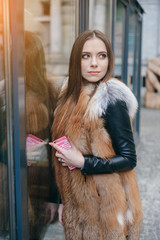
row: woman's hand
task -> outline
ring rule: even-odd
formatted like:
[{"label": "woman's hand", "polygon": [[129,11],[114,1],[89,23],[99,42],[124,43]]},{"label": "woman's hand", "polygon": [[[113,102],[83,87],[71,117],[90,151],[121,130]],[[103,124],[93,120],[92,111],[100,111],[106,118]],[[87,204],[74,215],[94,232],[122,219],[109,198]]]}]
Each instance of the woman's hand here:
[{"label": "woman's hand", "polygon": [[64,225],[63,222],[63,204],[60,204],[58,210],[59,221],[62,226]]},{"label": "woman's hand", "polygon": [[49,202],[47,202],[46,207],[46,220],[47,224],[49,224],[53,221],[58,208],[58,204],[53,203]]},{"label": "woman's hand", "polygon": [[58,159],[58,161],[62,162],[62,165],[65,166],[72,166],[77,168],[81,168],[84,164],[84,158],[82,154],[74,145],[74,144],[71,143],[72,148],[68,150],[62,148],[56,144],[54,143],[48,143],[57,150],[55,155]]}]

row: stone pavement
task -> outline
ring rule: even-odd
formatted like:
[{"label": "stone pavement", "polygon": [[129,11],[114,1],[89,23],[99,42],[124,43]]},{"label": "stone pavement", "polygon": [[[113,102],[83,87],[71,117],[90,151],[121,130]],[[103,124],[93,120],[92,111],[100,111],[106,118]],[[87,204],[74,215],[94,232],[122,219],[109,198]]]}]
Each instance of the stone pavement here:
[{"label": "stone pavement", "polygon": [[[143,108],[141,110],[140,139],[140,141],[137,147],[137,151],[138,161],[136,169],[138,180],[139,187],[142,201],[144,217],[143,222],[141,234],[139,240],[160,240],[160,110],[147,109]],[[43,240],[65,240],[63,231],[63,227],[57,222],[57,223],[50,225],[46,234]]]}]

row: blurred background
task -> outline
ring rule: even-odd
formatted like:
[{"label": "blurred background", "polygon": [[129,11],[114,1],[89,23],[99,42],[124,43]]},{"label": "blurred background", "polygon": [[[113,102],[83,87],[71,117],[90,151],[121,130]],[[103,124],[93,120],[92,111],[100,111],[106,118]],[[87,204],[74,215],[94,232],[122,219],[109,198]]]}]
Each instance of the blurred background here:
[{"label": "blurred background", "polygon": [[51,150],[47,143],[52,140],[51,131],[53,115],[61,85],[68,75],[68,67],[70,52],[74,41],[78,34],[87,29],[97,29],[105,33],[111,41],[115,59],[114,60],[115,66],[113,76],[123,81],[134,93],[138,101],[139,107],[134,123],[134,135],[137,148],[138,163],[136,168],[144,212],[144,218],[140,240],[151,240],[160,239],[160,223],[159,219],[160,199],[159,183],[160,159],[160,56],[160,0],[38,0],[0,0],[0,240],[10,239],[15,240],[42,239],[46,240],[57,239],[64,240],[63,228],[58,222],[54,204],[57,190],[55,185],[54,172],[51,166]]}]

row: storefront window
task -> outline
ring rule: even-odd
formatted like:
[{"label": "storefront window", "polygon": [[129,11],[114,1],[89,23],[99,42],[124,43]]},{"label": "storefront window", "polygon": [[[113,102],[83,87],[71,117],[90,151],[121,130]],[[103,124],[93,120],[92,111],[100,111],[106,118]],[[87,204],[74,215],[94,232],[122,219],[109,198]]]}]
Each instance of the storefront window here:
[{"label": "storefront window", "polygon": [[3,32],[4,28],[3,19],[3,2],[4,1],[0,0],[0,239],[9,239],[9,213],[8,186],[8,173],[7,168],[8,164],[7,159],[7,147],[6,149],[7,141],[7,137],[6,108],[6,104],[5,81],[4,60],[4,36]]},{"label": "storefront window", "polygon": [[54,202],[58,201],[57,197],[54,173],[52,168],[51,155],[51,149],[47,143],[52,140],[51,128],[53,120],[53,115],[61,85],[68,74],[68,65],[71,48],[75,38],[76,32],[75,28],[76,24],[75,20],[76,16],[76,0],[26,0],[24,1],[25,45],[25,74],[26,96],[26,126],[28,177],[28,211],[29,219],[30,239],[45,239],[50,237],[54,238],[54,221],[56,217],[53,218],[54,214]]},{"label": "storefront window", "polygon": [[114,48],[115,66],[114,73],[115,77],[119,78],[119,79],[123,80],[122,77],[122,71],[123,57],[124,43],[125,25],[125,8],[123,4],[119,1],[117,1],[117,7],[116,16],[115,29],[114,44]]},{"label": "storefront window", "polygon": [[89,28],[92,29],[96,29],[101,31],[106,34],[109,38],[111,41],[111,16],[112,18],[111,11],[111,1],[109,0],[90,0],[89,3]]}]

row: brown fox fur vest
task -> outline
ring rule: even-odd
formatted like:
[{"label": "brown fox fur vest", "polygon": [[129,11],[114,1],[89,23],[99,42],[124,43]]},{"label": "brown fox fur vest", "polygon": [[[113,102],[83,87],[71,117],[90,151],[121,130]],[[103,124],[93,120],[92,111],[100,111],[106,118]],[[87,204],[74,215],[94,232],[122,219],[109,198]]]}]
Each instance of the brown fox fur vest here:
[{"label": "brown fox fur vest", "polygon": [[[55,152],[53,152],[53,164],[55,168],[56,180],[64,207],[63,215],[66,240],[125,240],[128,234],[129,240],[137,240],[139,237],[142,219],[142,210],[135,170],[133,170],[121,173],[88,175],[86,181],[79,168],[72,171],[60,164],[55,156]],[[107,110],[107,106],[109,102],[114,102],[118,99],[125,101],[127,105],[131,120],[134,116],[137,108],[137,102],[134,96],[128,87],[117,79],[111,79],[106,82],[102,82],[97,86],[90,84],[82,88],[80,96],[76,105],[73,104],[70,99],[62,106],[58,106],[62,110],[55,112],[54,122],[52,127],[53,133],[53,139],[66,135],[76,146],[83,154],[91,154],[100,157],[103,159],[114,157],[115,153],[112,146],[112,141],[103,124],[102,114]]]}]

